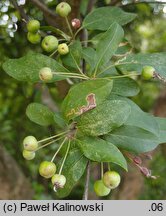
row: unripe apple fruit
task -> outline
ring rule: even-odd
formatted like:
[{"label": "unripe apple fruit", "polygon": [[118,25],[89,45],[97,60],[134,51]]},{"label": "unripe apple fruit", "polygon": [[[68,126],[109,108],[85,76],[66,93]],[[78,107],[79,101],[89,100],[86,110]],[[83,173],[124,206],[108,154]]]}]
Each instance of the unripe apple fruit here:
[{"label": "unripe apple fruit", "polygon": [[49,67],[45,67],[41,69],[39,73],[39,77],[42,81],[46,81],[46,82],[51,80],[53,78],[53,74],[50,68]]},{"label": "unripe apple fruit", "polygon": [[97,180],[94,184],[94,189],[95,193],[99,196],[107,196],[110,192],[111,190],[107,187],[105,186],[102,180]]},{"label": "unripe apple fruit", "polygon": [[23,150],[23,157],[27,160],[31,160],[35,158],[35,152],[31,151]]},{"label": "unripe apple fruit", "polygon": [[27,24],[27,28],[28,32],[35,33],[40,29],[40,22],[37,20],[30,20]]},{"label": "unripe apple fruit", "polygon": [[52,177],[51,181],[54,186],[54,190],[56,190],[60,188],[63,188],[66,183],[66,177],[64,175],[56,174]]},{"label": "unripe apple fruit", "polygon": [[71,12],[71,8],[69,4],[65,2],[62,2],[58,4],[56,8],[56,13],[60,15],[62,17],[67,17],[70,12]]},{"label": "unripe apple fruit", "polygon": [[40,175],[46,178],[50,178],[55,174],[56,170],[56,165],[52,162],[47,161],[43,161],[40,165],[39,167],[39,171]]},{"label": "unripe apple fruit", "polygon": [[35,151],[38,147],[38,143],[37,139],[33,136],[28,136],[24,138],[23,143],[24,149],[30,151]]},{"label": "unripe apple fruit", "polygon": [[32,43],[32,44],[36,44],[40,43],[41,39],[41,35],[38,33],[34,33],[28,32],[27,37],[28,41]]},{"label": "unripe apple fruit", "polygon": [[69,51],[68,45],[65,43],[61,43],[63,44],[58,45],[58,53],[61,55],[66,55]]},{"label": "unripe apple fruit", "polygon": [[121,178],[119,174],[120,173],[118,173],[114,171],[106,171],[108,172],[104,173],[103,178],[104,179],[102,179],[105,186],[111,189],[113,189],[117,187],[118,187],[118,186],[120,183]]},{"label": "unripe apple fruit", "polygon": [[148,80],[152,78],[153,78],[155,70],[152,66],[145,66],[144,68],[143,66],[142,74],[141,74],[143,78],[143,79]]},{"label": "unripe apple fruit", "polygon": [[51,52],[55,50],[58,46],[58,40],[55,36],[49,35],[50,36],[46,36],[42,41],[42,44],[41,45],[44,51],[45,50],[47,52]]}]

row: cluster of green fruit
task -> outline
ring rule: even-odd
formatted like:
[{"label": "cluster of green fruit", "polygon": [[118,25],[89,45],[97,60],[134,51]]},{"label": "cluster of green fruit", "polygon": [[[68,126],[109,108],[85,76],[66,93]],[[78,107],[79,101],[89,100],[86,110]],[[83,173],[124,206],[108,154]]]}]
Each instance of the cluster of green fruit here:
[{"label": "cluster of green fruit", "polygon": [[120,174],[115,171],[109,171],[105,172],[102,178],[103,179],[97,180],[94,184],[94,189],[95,193],[99,196],[106,196],[110,193],[111,189],[114,189],[118,187],[120,183],[121,179]]},{"label": "cluster of green fruit", "polygon": [[[66,183],[66,177],[63,175],[61,173],[63,167],[62,165],[58,174],[56,174],[56,170],[57,170],[55,163],[53,161],[55,158],[60,149],[63,145],[65,143],[66,139],[65,139],[60,146],[58,150],[51,161],[45,161],[41,162],[39,168],[39,172],[41,176],[48,179],[50,178],[54,188],[54,191],[56,191],[60,188],[63,188]],[[37,139],[33,136],[28,136],[24,138],[23,143],[23,149],[24,147],[23,153],[23,157],[27,160],[31,160],[35,158],[36,151],[54,142],[55,140],[52,141],[44,145],[39,147],[39,143],[43,141],[47,141],[51,139],[50,138],[52,139],[52,137],[44,139],[45,140],[37,141]],[[63,165],[65,164],[63,163],[62,163]]]},{"label": "cluster of green fruit", "polygon": [[[59,44],[59,43],[58,39],[54,36],[52,35],[48,35],[47,37],[46,35],[42,41],[41,45],[44,51],[48,52],[52,52],[56,50],[57,49],[59,54],[61,55],[65,55],[69,52],[69,48],[67,44],[65,43]],[[28,33],[27,36],[28,40],[33,44],[35,44],[40,43],[41,39],[41,36],[39,32],[40,25],[39,21],[35,20],[30,20],[27,24]]]},{"label": "cluster of green fruit", "polygon": [[[56,174],[57,169],[56,164],[52,161],[54,161],[55,157],[62,147],[65,142],[66,142],[67,138],[64,138],[64,139],[56,152],[53,157],[51,161],[45,161],[41,162],[39,168],[39,172],[41,176],[47,179],[51,178],[51,181],[53,185],[54,189],[54,191],[56,191],[60,188],[64,187],[66,183],[66,178],[65,176],[61,174],[63,166],[67,156],[70,146],[70,141],[64,158],[58,174]],[[35,158],[35,155],[36,151],[42,148],[47,146],[52,143],[53,143],[58,139],[54,140],[53,138],[58,137],[60,138],[65,132],[62,133],[39,141],[33,136],[28,136],[24,138],[23,143],[23,149],[24,147],[23,153],[23,157],[27,160],[31,160]],[[101,180],[97,180],[94,185],[94,189],[95,193],[99,196],[106,196],[110,193],[111,189],[115,189],[120,184],[120,180],[121,180],[120,176],[117,172],[113,171],[106,171],[103,176]],[[39,147],[39,144],[44,141],[49,141],[45,144]],[[49,140],[53,140],[50,142]]]},{"label": "cluster of green fruit", "polygon": [[[61,43],[60,45],[58,40],[55,36],[51,35],[47,35],[49,36],[45,36],[41,43],[41,46],[44,51],[48,52],[52,52],[57,50],[60,55],[65,55],[69,52],[69,48],[67,44],[65,43]],[[27,37],[29,41],[33,44],[37,44],[40,43],[41,39],[40,28],[40,22],[37,20],[30,20],[27,24],[27,28],[28,32]],[[56,9],[56,13],[62,17],[64,17],[66,18],[71,11],[71,8],[69,4],[65,2],[61,2],[61,3],[57,5]],[[71,23],[73,27],[74,28],[78,28],[80,27],[80,23],[79,19],[73,19]]]}]

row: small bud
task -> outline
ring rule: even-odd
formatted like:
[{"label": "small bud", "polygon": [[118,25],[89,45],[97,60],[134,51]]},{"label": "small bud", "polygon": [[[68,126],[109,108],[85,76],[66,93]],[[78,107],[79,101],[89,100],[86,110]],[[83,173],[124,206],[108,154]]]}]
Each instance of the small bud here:
[{"label": "small bud", "polygon": [[71,20],[71,24],[74,29],[76,29],[80,28],[81,24],[80,20],[76,18]]},{"label": "small bud", "polygon": [[146,153],[144,154],[145,156],[148,160],[152,160],[153,158],[151,154],[150,153]]},{"label": "small bud", "polygon": [[142,159],[139,157],[137,156],[133,158],[133,162],[136,164],[141,165],[142,163]]},{"label": "small bud", "polygon": [[53,78],[53,74],[50,68],[49,67],[45,67],[41,69],[39,73],[39,78],[43,81],[49,81]]},{"label": "small bud", "polygon": [[147,177],[151,177],[151,171],[145,167],[140,167],[140,170],[143,175]]}]

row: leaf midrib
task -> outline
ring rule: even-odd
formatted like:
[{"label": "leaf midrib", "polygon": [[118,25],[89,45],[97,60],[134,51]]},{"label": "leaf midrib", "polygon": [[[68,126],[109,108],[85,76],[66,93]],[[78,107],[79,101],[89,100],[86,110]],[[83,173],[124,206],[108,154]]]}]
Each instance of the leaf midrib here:
[{"label": "leaf midrib", "polygon": [[[95,69],[95,71],[97,71],[100,63],[104,55],[108,49],[114,38],[117,32],[118,26],[119,25],[117,25],[112,38],[107,47],[103,53],[103,54],[100,58]],[[111,26],[115,25],[115,24],[114,22]],[[110,26],[110,28],[111,28],[111,27]],[[111,58],[111,57],[110,56],[110,58]]]}]

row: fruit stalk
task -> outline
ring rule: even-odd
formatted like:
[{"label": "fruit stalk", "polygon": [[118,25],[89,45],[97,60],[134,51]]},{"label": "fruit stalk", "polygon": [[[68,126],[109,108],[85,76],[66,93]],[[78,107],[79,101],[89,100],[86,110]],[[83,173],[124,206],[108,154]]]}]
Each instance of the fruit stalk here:
[{"label": "fruit stalk", "polygon": [[65,142],[67,138],[65,136],[65,138],[60,145],[58,149],[55,153],[51,160],[51,162],[53,162],[56,156],[59,152]]},{"label": "fruit stalk", "polygon": [[65,162],[68,154],[69,152],[71,141],[69,139],[68,145],[65,156],[64,157],[62,164],[59,171],[59,175],[61,175],[62,170]]}]

